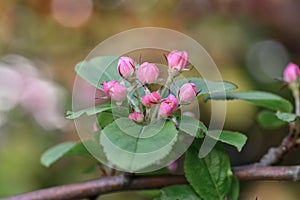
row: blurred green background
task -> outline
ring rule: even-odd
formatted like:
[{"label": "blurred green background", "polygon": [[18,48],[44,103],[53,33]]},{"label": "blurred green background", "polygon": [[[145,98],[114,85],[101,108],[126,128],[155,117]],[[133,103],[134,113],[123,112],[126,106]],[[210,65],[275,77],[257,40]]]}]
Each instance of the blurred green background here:
[{"label": "blurred green background", "polygon": [[[224,80],[236,83],[241,90],[252,89],[260,89],[274,92],[292,100],[291,95],[288,90],[280,90],[281,83],[274,79],[282,76],[283,69],[289,61],[300,63],[300,0],[254,0],[250,1],[232,0],[64,0],[27,0],[1,0],[0,6],[0,198],[37,189],[101,177],[99,172],[86,173],[86,168],[93,164],[89,159],[76,157],[64,158],[48,170],[39,163],[39,158],[43,151],[57,143],[69,140],[79,140],[72,121],[63,121],[65,110],[71,109],[71,98],[72,86],[75,75],[73,68],[76,63],[84,58],[98,43],[115,34],[132,28],[152,26],[168,28],[179,31],[195,39],[206,49],[219,68]],[[228,102],[225,129],[238,130],[247,133],[249,140],[242,153],[237,153],[233,148],[227,147],[232,159],[233,165],[247,164],[256,161],[270,146],[278,144],[287,131],[287,126],[277,130],[266,130],[256,126],[256,114],[258,109],[251,105],[239,102]],[[296,183],[278,182],[242,182],[241,199],[297,200],[300,194],[300,185]],[[105,195],[99,199],[151,199],[151,194],[138,192]],[[299,151],[294,151],[284,158],[282,164],[300,164]],[[31,103],[39,100],[43,103]],[[44,106],[50,109],[39,109]]]}]

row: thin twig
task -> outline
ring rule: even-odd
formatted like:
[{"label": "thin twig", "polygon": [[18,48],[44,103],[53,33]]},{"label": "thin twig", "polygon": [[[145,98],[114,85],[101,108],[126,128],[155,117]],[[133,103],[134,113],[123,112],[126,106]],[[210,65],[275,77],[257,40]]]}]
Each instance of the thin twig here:
[{"label": "thin twig", "polygon": [[[15,196],[0,199],[1,200],[46,200],[61,199],[59,200],[77,199],[114,192],[128,190],[159,189],[163,187],[179,184],[186,184],[187,181],[183,175],[166,175],[144,176],[130,176],[122,174],[117,176],[107,177],[101,179],[67,185],[59,186],[35,191]],[[243,166],[241,167],[234,167],[233,170],[234,174],[241,180],[275,180],[298,181],[300,180],[300,166]]]},{"label": "thin twig", "polygon": [[274,147],[270,148],[266,154],[262,156],[262,157],[258,163],[257,163],[253,165],[268,166],[273,165],[278,163],[279,162],[280,162],[284,155],[286,155],[289,151],[295,147],[295,144],[293,136],[293,132],[291,131],[282,141],[280,145],[278,147]]}]

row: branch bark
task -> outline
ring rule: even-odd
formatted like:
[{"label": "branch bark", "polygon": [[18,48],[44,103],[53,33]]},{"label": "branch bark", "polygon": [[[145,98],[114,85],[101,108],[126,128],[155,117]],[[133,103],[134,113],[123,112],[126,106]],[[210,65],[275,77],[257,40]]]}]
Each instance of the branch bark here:
[{"label": "branch bark", "polygon": [[[58,199],[60,200],[77,199],[114,192],[128,190],[157,189],[168,186],[179,184],[186,184],[187,181],[183,175],[165,175],[143,176],[126,175],[122,174],[117,176],[107,177],[101,179],[78,183],[54,187],[35,191],[6,198],[1,198],[0,200],[49,200]],[[233,167],[234,174],[241,180],[275,180],[298,181],[300,180],[300,166],[252,166]]]},{"label": "branch bark", "polygon": [[282,141],[280,145],[277,147],[275,147],[269,148],[268,152],[264,155],[262,157],[258,163],[255,164],[265,166],[273,165],[281,161],[281,160],[284,156],[286,154],[292,149],[295,147],[295,144],[293,136],[293,132],[290,132]]},{"label": "branch bark", "polygon": [[279,146],[275,147],[271,147],[266,154],[264,154],[258,163],[254,163],[253,165],[266,166],[274,165],[280,162],[286,154],[290,152],[293,149],[298,147],[298,145],[295,140],[299,133],[298,134],[299,130],[295,127],[298,126],[293,122],[291,122],[290,125],[290,130],[287,136],[284,137]]}]

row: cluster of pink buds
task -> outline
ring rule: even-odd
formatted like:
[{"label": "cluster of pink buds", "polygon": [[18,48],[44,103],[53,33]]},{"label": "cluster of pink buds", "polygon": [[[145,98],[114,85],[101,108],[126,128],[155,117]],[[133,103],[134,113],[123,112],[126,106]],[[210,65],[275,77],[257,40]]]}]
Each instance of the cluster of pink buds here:
[{"label": "cluster of pink buds", "polygon": [[[173,79],[188,65],[188,52],[175,50],[166,55],[169,69],[169,77],[160,91],[149,91],[148,85],[153,83],[157,83],[159,79],[159,68],[153,63],[145,62],[139,65],[135,63],[133,59],[127,56],[124,56],[119,59],[117,69],[123,80],[120,81],[116,80],[104,81],[103,85],[103,90],[107,97],[114,101],[120,106],[126,99],[130,89],[135,90],[137,100],[139,104],[138,106],[129,104],[131,112],[128,117],[133,120],[140,123],[145,122],[149,119],[166,118],[171,118],[174,112],[178,109],[180,105],[190,104],[195,98],[198,92],[195,84],[189,82],[182,85],[176,94],[168,94],[170,85],[174,84]],[[138,84],[139,85],[145,88],[145,93],[141,98],[137,89]],[[125,80],[131,85],[127,88],[125,86]]]}]

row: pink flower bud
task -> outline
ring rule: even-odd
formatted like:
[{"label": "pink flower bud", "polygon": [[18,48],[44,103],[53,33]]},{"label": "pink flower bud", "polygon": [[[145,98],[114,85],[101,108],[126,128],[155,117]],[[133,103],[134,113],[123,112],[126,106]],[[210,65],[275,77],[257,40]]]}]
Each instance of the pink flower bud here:
[{"label": "pink flower bud", "polygon": [[176,69],[177,73],[178,72],[182,69],[185,68],[188,62],[188,53],[185,51],[181,51],[175,50],[171,52],[167,55],[168,64],[171,69]]},{"label": "pink flower bud", "polygon": [[126,86],[124,86],[116,80],[112,80],[107,82],[105,80],[103,83],[103,89],[106,95],[114,101],[119,102],[119,103],[125,100],[127,95],[127,91],[125,87]]},{"label": "pink flower bud", "polygon": [[94,122],[93,127],[93,131],[96,132],[100,130],[98,126],[97,122]]},{"label": "pink flower bud", "polygon": [[144,115],[142,113],[138,112],[132,112],[134,113],[130,113],[128,117],[133,120],[138,122],[142,122],[144,118]]},{"label": "pink flower bud", "polygon": [[169,95],[169,96],[162,101],[159,109],[159,114],[158,112],[159,116],[160,116],[164,118],[171,116],[176,109],[178,105],[178,101],[176,97],[174,95],[170,94]]},{"label": "pink flower bud", "polygon": [[168,165],[168,169],[173,172],[176,171],[176,170],[178,166],[177,162],[175,161],[170,161],[170,163]]},{"label": "pink flower bud", "polygon": [[132,77],[134,73],[135,69],[134,64],[134,60],[132,58],[125,56],[124,56],[120,58],[118,64],[118,71],[120,75],[121,76],[126,79],[128,79]]},{"label": "pink flower bud", "polygon": [[195,97],[196,97],[197,93],[197,89],[195,84],[193,83],[184,83],[186,84],[182,85],[179,91],[179,95],[180,103],[185,104],[190,104]]},{"label": "pink flower bud", "polygon": [[156,65],[151,63],[145,62],[144,63],[140,65],[137,72],[138,78],[143,84],[150,83],[155,83],[157,81],[159,74],[159,70]]},{"label": "pink flower bud", "polygon": [[183,112],[182,115],[185,116],[186,116],[197,119],[197,115],[196,117],[195,113],[187,111],[185,112]]},{"label": "pink flower bud", "polygon": [[292,63],[289,63],[286,67],[284,71],[284,80],[287,82],[292,82],[298,80],[299,80],[300,76],[300,71],[299,66],[294,63],[290,62]]},{"label": "pink flower bud", "polygon": [[151,92],[153,93],[146,94],[146,95],[142,97],[142,104],[148,107],[153,106],[151,105],[155,104],[159,103],[160,99],[161,98],[159,93],[155,92]]}]

